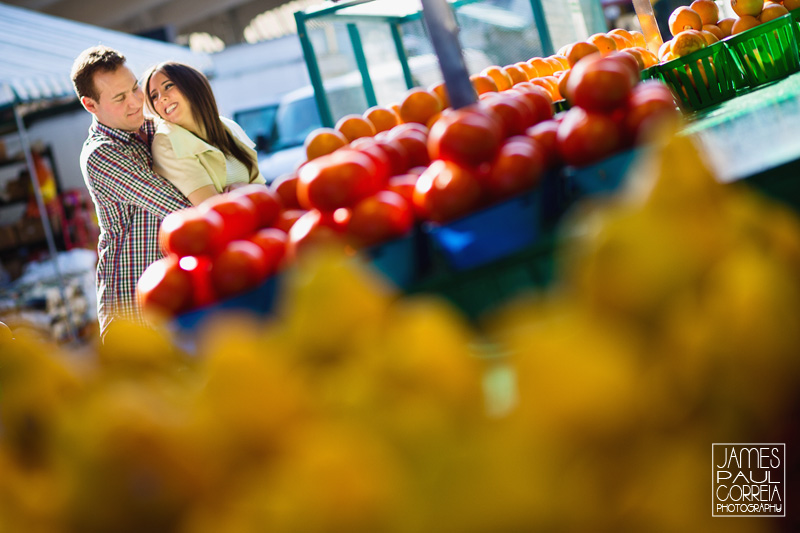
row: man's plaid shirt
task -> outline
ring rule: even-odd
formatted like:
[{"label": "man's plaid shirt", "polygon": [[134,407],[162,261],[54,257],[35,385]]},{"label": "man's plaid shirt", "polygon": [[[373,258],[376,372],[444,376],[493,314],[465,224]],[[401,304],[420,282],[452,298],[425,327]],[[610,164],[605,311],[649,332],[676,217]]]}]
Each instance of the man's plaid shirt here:
[{"label": "man's plaid shirt", "polygon": [[154,132],[153,122],[146,120],[140,132],[147,140],[134,133],[110,128],[94,120],[81,154],[81,167],[84,179],[95,205],[100,229],[97,272],[98,318],[102,336],[113,317],[118,317],[144,324],[135,296],[137,281],[148,265],[162,257],[162,252],[158,242],[158,233],[161,222],[166,215],[174,211],[191,206],[190,202],[168,181],[153,172],[150,146]]}]

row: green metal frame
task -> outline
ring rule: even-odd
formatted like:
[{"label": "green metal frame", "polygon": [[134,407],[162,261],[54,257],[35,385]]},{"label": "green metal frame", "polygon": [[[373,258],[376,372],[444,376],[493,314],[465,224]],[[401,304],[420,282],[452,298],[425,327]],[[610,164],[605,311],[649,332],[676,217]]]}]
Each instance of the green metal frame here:
[{"label": "green metal frame", "polygon": [[[413,77],[408,62],[408,55],[402,42],[402,24],[422,19],[422,11],[418,11],[401,16],[385,15],[354,14],[340,13],[344,9],[375,1],[373,0],[350,0],[331,6],[323,6],[294,13],[298,34],[323,126],[334,127],[334,121],[325,91],[324,84],[315,51],[309,37],[306,22],[309,20],[335,16],[337,21],[346,23],[350,39],[354,52],[357,66],[362,78],[366,100],[369,106],[378,105],[357,25],[358,22],[384,22],[389,24],[392,36],[407,88],[413,88]],[[544,56],[553,55],[554,49],[542,0],[529,0]],[[449,2],[452,9],[456,10],[460,7],[481,1],[482,0],[456,0]],[[596,9],[601,11],[600,0],[595,0]]]}]

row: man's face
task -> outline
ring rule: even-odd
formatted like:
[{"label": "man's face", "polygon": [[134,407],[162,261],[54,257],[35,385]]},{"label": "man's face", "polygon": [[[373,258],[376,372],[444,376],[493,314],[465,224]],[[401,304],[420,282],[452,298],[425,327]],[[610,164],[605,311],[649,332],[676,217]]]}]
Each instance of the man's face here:
[{"label": "man's face", "polygon": [[94,84],[98,95],[98,101],[88,97],[84,97],[80,100],[84,106],[90,113],[94,114],[99,122],[111,128],[134,132],[138,131],[143,123],[143,94],[136,78],[130,69],[123,65],[114,71],[106,72],[98,72],[94,74]]}]

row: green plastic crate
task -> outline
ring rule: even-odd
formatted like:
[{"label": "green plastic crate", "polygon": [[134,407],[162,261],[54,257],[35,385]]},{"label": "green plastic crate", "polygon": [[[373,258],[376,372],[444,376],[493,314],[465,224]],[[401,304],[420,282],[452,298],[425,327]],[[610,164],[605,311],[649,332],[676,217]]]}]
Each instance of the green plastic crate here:
[{"label": "green plastic crate", "polygon": [[734,63],[728,50],[722,41],[712,45],[681,58],[678,58],[655,67],[662,80],[667,83],[686,110],[698,110],[724,102],[736,96],[736,81],[740,76],[738,68]]},{"label": "green plastic crate", "polygon": [[752,88],[784,78],[789,75],[800,70],[800,58],[797,45],[797,31],[791,14],[788,14],[724,40],[724,44],[730,50],[733,59],[739,70],[743,73],[748,84]]}]

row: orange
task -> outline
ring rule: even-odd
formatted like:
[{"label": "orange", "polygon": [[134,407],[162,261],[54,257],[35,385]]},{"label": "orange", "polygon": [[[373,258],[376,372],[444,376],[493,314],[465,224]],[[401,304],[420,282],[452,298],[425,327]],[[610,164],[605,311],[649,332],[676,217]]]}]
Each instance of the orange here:
[{"label": "orange", "polygon": [[553,57],[549,57],[544,59],[545,62],[552,66],[553,71],[552,74],[562,71],[570,67],[564,67],[562,63],[557,59]]},{"label": "orange", "polygon": [[745,15],[736,20],[732,28],[732,35],[735,35],[747,30],[755,27],[760,24],[759,20],[753,16]]},{"label": "orange", "polygon": [[602,55],[605,56],[612,52],[617,50],[617,46],[616,41],[612,38],[603,33],[596,33],[588,38],[587,41],[595,45],[599,50]]},{"label": "orange", "polygon": [[479,74],[475,74],[470,76],[470,80],[478,95],[490,92],[498,92],[497,86],[493,79],[487,76]]},{"label": "orange", "polygon": [[449,97],[447,91],[445,83],[441,82],[442,83],[435,84],[429,87],[427,91],[431,92],[437,96],[442,104],[442,108],[446,108],[450,107]]},{"label": "orange", "polygon": [[371,123],[377,132],[387,131],[400,123],[399,117],[397,115],[392,109],[380,106],[375,106],[366,110],[363,116],[366,119]]},{"label": "orange", "polygon": [[512,80],[504,70],[498,66],[494,65],[486,68],[480,73],[489,77],[497,84],[498,91],[503,91],[509,89],[512,85]]},{"label": "orange", "polygon": [[400,111],[400,104],[395,103],[391,104],[390,104],[389,108],[394,112],[401,124],[402,122],[403,124],[402,116],[401,118]]},{"label": "orange", "polygon": [[734,22],[735,24],[736,19],[732,18],[725,18],[718,21],[717,26],[722,33],[724,37],[729,37],[732,33],[732,29]]},{"label": "orange", "polygon": [[561,63],[563,69],[566,70],[570,68],[569,62],[568,61],[565,55],[555,54],[557,55],[550,56],[550,57],[555,59]]},{"label": "orange", "polygon": [[659,59],[657,55],[644,48],[635,47],[637,51],[638,50],[642,56],[644,60],[645,64],[645,68],[648,68],[658,64],[659,63]]},{"label": "orange", "polygon": [[741,18],[747,16],[757,17],[761,12],[764,6],[763,0],[730,0],[731,9]]},{"label": "orange", "polygon": [[542,76],[548,75],[552,74],[552,65],[546,61],[542,58],[536,57],[538,58],[531,58],[528,62],[537,72],[537,77]]},{"label": "orange", "polygon": [[671,52],[678,57],[683,57],[703,48],[707,47],[707,42],[702,33],[695,30],[688,30],[681,32],[672,39]]},{"label": "orange", "polygon": [[658,57],[663,60],[666,55],[667,54],[671,52],[672,40],[670,40],[663,42],[663,43],[659,49],[658,53]]},{"label": "orange", "polygon": [[[596,45],[583,41],[579,41],[569,46],[566,56],[568,60],[570,67],[572,67],[582,58],[592,54],[599,53],[599,49]],[[552,73],[551,71],[548,75]]]},{"label": "orange", "polygon": [[538,73],[535,68],[528,63],[523,61],[514,64],[516,66],[524,71],[526,75],[528,80],[537,77]]},{"label": "orange", "polygon": [[768,4],[770,5],[765,5],[761,13],[758,18],[762,24],[768,22],[786,14],[789,12],[787,8],[782,5],[778,4]]},{"label": "orange", "polygon": [[646,41],[644,36],[642,32],[636,31],[630,31],[634,42],[634,46],[640,47],[642,48],[646,48]]},{"label": "orange", "polygon": [[703,26],[702,31],[707,31],[713,34],[718,40],[722,40],[725,36],[721,29],[716,25],[712,24],[708,24]]},{"label": "orange", "polygon": [[635,45],[633,36],[625,29],[618,28],[610,30],[608,33],[609,36],[617,35],[621,37],[625,40],[625,45],[623,48],[631,47]]},{"label": "orange", "polygon": [[568,71],[563,71],[563,75],[560,77],[558,87],[559,94],[560,94],[564,97],[569,99],[567,95],[567,86],[571,72],[571,70],[566,70]]},{"label": "orange", "polygon": [[718,37],[713,33],[709,31],[703,29],[700,33],[702,34],[708,46],[709,45],[714,44],[714,43],[719,41]]},{"label": "orange", "polygon": [[523,70],[515,65],[508,65],[502,68],[502,69],[511,80],[511,84],[512,86],[522,82],[528,81],[529,78]]},{"label": "orange", "polygon": [[784,7],[788,10],[791,11],[795,9],[800,8],[800,0],[784,0],[783,3]]},{"label": "orange", "polygon": [[309,161],[331,153],[340,148],[348,144],[347,138],[336,129],[324,127],[313,130],[306,138],[304,145],[307,158]]},{"label": "orange", "polygon": [[669,19],[669,26],[671,34],[675,36],[682,31],[689,29],[700,30],[703,24],[699,14],[690,8],[685,6],[681,6],[674,10]]},{"label": "orange", "polygon": [[620,51],[628,47],[628,41],[622,36],[618,34],[608,33],[606,35],[614,40],[618,50]]},{"label": "orange", "polygon": [[403,101],[400,105],[400,118],[405,122],[415,122],[425,125],[433,115],[442,111],[442,104],[437,96],[431,92],[418,87],[410,90]]},{"label": "orange", "polygon": [[351,142],[358,138],[365,137],[371,137],[376,134],[376,130],[372,123],[361,116],[356,114],[349,114],[340,118],[335,125],[335,129],[341,133],[347,138],[348,142]]},{"label": "orange", "polygon": [[703,25],[716,24],[719,19],[719,8],[713,0],[694,0],[689,7],[700,15]]},{"label": "orange", "polygon": [[620,53],[624,53],[630,55],[635,58],[638,65],[639,70],[643,70],[647,67],[644,58],[639,49],[634,47],[625,49]]},{"label": "orange", "polygon": [[558,83],[557,79],[553,76],[545,76],[547,77],[542,77],[531,80],[531,83],[540,87],[544,89],[551,97],[555,101],[562,99],[562,98],[558,89]]},{"label": "orange", "polygon": [[427,121],[426,126],[428,129],[432,128],[433,124],[441,117],[443,113],[442,112],[438,112],[429,118],[428,123]]}]

